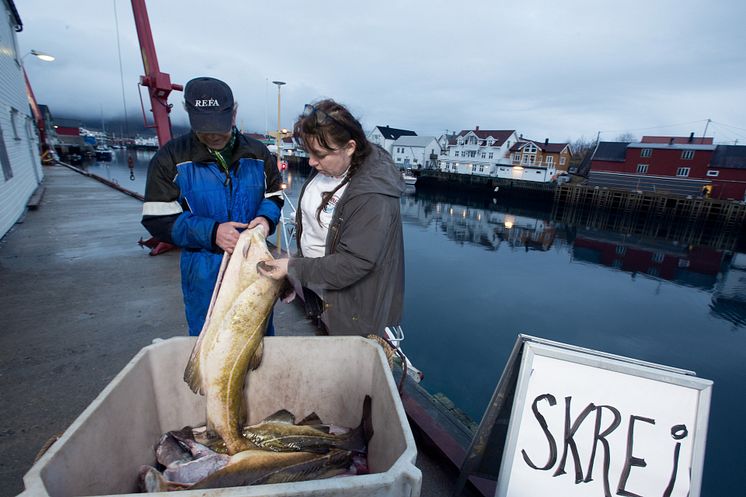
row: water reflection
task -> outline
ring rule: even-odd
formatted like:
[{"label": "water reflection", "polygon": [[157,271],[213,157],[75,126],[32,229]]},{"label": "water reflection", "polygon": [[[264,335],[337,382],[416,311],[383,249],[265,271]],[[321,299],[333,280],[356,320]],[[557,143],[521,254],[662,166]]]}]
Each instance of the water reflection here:
[{"label": "water reflection", "polygon": [[89,172],[121,186],[121,187],[139,194],[144,194],[148,165],[154,151],[146,150],[135,150],[115,149],[111,161],[97,161],[93,159],[86,160],[79,167]]}]

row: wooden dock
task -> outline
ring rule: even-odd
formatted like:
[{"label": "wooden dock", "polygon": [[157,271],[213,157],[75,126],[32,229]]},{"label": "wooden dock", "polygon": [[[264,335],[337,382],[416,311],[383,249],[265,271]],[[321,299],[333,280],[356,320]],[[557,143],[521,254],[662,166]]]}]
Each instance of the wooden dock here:
[{"label": "wooden dock", "polygon": [[644,214],[650,213],[664,217],[695,219],[716,220],[722,221],[725,226],[741,226],[746,218],[746,203],[733,201],[647,192],[631,191],[578,184],[565,184],[557,187],[554,192],[555,204],[568,205],[585,208],[609,210],[621,212],[638,212]]},{"label": "wooden dock", "polygon": [[726,250],[733,249],[738,243],[746,218],[746,203],[702,198],[620,190],[582,185],[561,185],[555,191],[552,218],[563,223],[597,229],[611,230],[623,234],[672,239],[689,244],[710,246]]},{"label": "wooden dock", "polygon": [[434,170],[423,170],[419,172],[417,187],[426,186],[432,186],[464,189],[472,191],[476,190],[485,193],[503,193],[508,192],[519,194],[546,196],[551,196],[556,187],[556,183],[544,183],[521,180],[517,180],[470,174],[451,173]]}]

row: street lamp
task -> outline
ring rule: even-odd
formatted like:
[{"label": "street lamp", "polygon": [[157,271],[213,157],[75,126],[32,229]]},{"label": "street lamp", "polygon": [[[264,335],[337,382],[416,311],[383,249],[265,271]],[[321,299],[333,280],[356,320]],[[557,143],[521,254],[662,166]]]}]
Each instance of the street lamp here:
[{"label": "street lamp", "polygon": [[55,60],[55,57],[49,54],[40,51],[34,50],[33,49],[28,52],[22,57],[22,61],[25,57],[29,55],[33,55],[40,59],[41,60],[46,62],[50,62]]},{"label": "street lamp", "polygon": [[278,171],[282,171],[281,166],[281,141],[282,133],[280,120],[281,118],[281,86],[287,84],[282,81],[273,81],[272,83],[276,85],[278,89],[277,112],[277,124],[276,145],[277,165]]}]

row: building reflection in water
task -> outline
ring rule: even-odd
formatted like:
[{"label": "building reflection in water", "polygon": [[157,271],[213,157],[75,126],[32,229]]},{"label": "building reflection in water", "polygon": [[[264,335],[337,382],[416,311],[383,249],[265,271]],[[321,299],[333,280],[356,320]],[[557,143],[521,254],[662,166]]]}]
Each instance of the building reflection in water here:
[{"label": "building reflection in water", "polygon": [[712,296],[710,311],[713,316],[730,321],[738,326],[746,325],[746,256],[737,246],[738,230],[715,225],[691,225],[630,219],[628,215],[613,216],[564,210],[562,218],[553,218],[557,212],[482,200],[467,205],[452,201],[443,196],[430,196],[417,193],[403,197],[401,203],[402,216],[405,224],[440,231],[447,239],[460,244],[472,244],[495,252],[505,245],[512,250],[547,251],[553,247],[558,251],[568,250],[570,263],[597,264],[628,273],[634,278],[641,276],[665,281],[710,292]]}]

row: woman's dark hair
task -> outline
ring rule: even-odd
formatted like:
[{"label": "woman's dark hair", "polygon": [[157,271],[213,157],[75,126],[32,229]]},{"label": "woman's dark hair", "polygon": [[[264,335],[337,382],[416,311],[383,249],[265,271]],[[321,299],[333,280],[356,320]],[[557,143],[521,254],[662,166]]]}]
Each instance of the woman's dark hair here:
[{"label": "woman's dark hair", "polygon": [[311,140],[315,140],[321,148],[328,150],[336,150],[345,145],[349,140],[353,140],[356,145],[355,151],[352,156],[350,167],[344,180],[333,190],[329,192],[324,192],[321,204],[317,211],[317,218],[320,223],[320,214],[331,199],[336,191],[349,182],[365,159],[371,152],[372,148],[359,121],[353,117],[347,108],[331,99],[325,99],[306,106],[303,113],[299,116],[294,125],[294,135],[304,149],[308,150],[308,145]]}]

